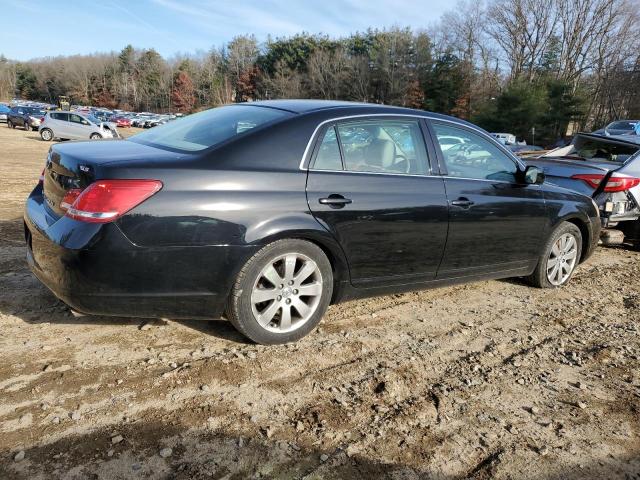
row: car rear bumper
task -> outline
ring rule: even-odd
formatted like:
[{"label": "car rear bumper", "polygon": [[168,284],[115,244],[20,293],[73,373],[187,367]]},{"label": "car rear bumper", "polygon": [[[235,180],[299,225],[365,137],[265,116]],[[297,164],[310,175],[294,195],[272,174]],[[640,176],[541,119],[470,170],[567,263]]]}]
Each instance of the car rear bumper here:
[{"label": "car rear bumper", "polygon": [[154,317],[184,319],[199,319],[218,318],[222,315],[231,284],[242,264],[255,252],[255,248],[226,246],[144,248],[132,244],[115,224],[94,224],[76,221],[67,217],[55,218],[43,202],[41,188],[37,187],[28,199],[24,217],[25,240],[27,244],[27,261],[34,275],[59,298],[75,310],[86,314],[137,317]]}]

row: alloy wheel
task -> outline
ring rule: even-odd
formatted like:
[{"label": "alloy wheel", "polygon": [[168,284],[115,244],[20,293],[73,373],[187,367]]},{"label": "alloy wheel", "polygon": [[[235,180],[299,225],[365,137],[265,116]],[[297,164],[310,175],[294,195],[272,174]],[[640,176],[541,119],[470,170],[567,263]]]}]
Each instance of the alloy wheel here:
[{"label": "alloy wheel", "polygon": [[323,281],[320,269],[316,263],[305,255],[298,253],[289,253],[278,257],[261,270],[251,292],[251,305],[254,317],[264,329],[277,333],[285,333],[298,329],[310,319],[319,305],[323,289]]},{"label": "alloy wheel", "polygon": [[558,238],[554,243],[548,259],[546,268],[547,278],[552,285],[559,286],[565,283],[569,278],[574,269],[577,262],[577,241],[573,234],[565,233]]}]

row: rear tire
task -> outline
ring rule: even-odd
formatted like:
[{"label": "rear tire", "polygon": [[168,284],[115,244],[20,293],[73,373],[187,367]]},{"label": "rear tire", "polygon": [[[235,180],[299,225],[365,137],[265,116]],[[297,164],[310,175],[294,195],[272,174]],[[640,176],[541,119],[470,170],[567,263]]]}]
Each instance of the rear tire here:
[{"label": "rear tire", "polygon": [[238,274],[227,303],[226,313],[228,318],[238,331],[256,343],[271,345],[292,342],[304,337],[317,326],[329,305],[333,289],[333,276],[330,262],[322,250],[314,244],[307,241],[294,239],[284,239],[267,245],[250,258]]},{"label": "rear tire", "polygon": [[40,135],[43,141],[51,141],[53,138],[53,133],[51,129],[47,128],[40,130]]},{"label": "rear tire", "polygon": [[567,284],[573,275],[581,257],[582,249],[582,238],[581,233],[578,227],[572,223],[568,222],[562,222],[550,235],[544,247],[543,252],[534,271],[527,279],[532,285],[541,288],[558,288]]},{"label": "rear tire", "polygon": [[25,131],[31,131],[31,128],[28,122],[25,121],[25,122],[23,126]]}]

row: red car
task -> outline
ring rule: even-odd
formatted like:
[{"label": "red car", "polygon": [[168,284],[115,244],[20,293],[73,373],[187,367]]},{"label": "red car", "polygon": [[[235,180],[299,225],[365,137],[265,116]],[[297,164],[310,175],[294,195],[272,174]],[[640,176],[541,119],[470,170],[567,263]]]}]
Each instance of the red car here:
[{"label": "red car", "polygon": [[131,127],[131,120],[127,118],[123,117],[113,117],[108,121],[115,123],[118,128],[127,127]]}]

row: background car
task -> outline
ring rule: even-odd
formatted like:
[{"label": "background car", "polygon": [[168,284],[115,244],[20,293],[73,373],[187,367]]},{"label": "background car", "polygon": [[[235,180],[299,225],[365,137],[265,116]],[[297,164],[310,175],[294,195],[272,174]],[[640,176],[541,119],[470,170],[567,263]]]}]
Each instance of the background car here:
[{"label": "background car", "polygon": [[495,137],[498,141],[504,145],[516,144],[517,142],[516,136],[514,134],[506,133],[491,133],[491,135]]},{"label": "background car", "polygon": [[441,149],[444,151],[456,145],[458,145],[464,143],[464,139],[458,137],[448,136],[443,136],[440,140]]},{"label": "background car", "polygon": [[7,115],[7,124],[9,128],[15,128],[16,126],[20,126],[27,130],[37,130],[46,113],[47,112],[39,107],[16,106],[12,108]]},{"label": "background car", "polygon": [[527,163],[543,168],[548,181],[592,197],[600,209],[603,225],[606,229],[602,232],[602,243],[613,245],[628,242],[640,248],[640,145],[623,140],[621,136],[603,136],[584,133],[580,133],[575,136],[570,145],[547,152],[536,158],[526,158]]},{"label": "background car", "polygon": [[11,110],[12,109],[3,104],[0,104],[0,122],[7,122],[8,114]]},{"label": "background car", "polygon": [[[542,172],[535,166],[527,167],[483,130],[452,117],[395,107],[319,101],[269,101],[232,105],[205,111],[120,141],[56,144],[51,147],[41,185],[36,187],[26,203],[25,226],[28,262],[36,276],[74,309],[83,313],[172,318],[216,318],[224,314],[246,337],[264,344],[285,343],[301,338],[315,328],[330,302],[481,279],[526,276],[535,286],[556,288],[568,282],[576,266],[594,251],[600,228],[599,213],[590,198],[543,182]],[[462,137],[474,156],[461,164],[441,150],[439,137]]]},{"label": "background car", "polygon": [[50,141],[55,138],[76,140],[80,140],[108,138],[113,138],[118,136],[116,128],[111,124],[103,122],[92,115],[74,112],[53,111],[55,112],[48,112],[39,128],[40,137],[45,141]]},{"label": "background car", "polygon": [[113,123],[119,128],[127,128],[132,126],[132,123],[130,119],[120,115],[116,115],[109,118],[109,122]]},{"label": "background car", "polygon": [[603,128],[592,132],[593,134],[604,135],[630,135],[634,134],[634,128],[636,123],[640,122],[640,120],[618,120],[610,123]]}]

